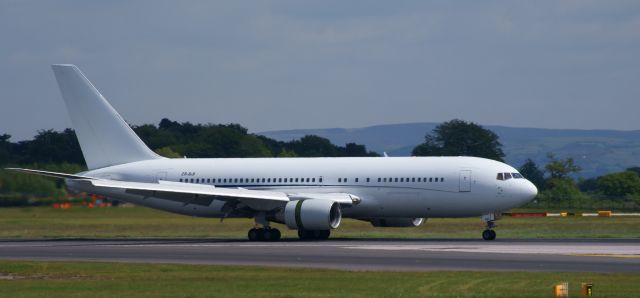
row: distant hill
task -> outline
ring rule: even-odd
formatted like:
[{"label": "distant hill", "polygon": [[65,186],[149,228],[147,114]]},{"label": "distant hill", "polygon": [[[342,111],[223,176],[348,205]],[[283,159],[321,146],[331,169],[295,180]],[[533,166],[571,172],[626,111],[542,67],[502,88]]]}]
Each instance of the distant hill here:
[{"label": "distant hill", "polygon": [[[498,134],[503,145],[507,163],[519,168],[526,158],[530,158],[540,165],[547,163],[546,154],[552,151],[558,158],[573,157],[583,170],[578,177],[593,177],[616,171],[620,171],[632,166],[640,166],[640,130],[630,131],[520,128],[500,126],[484,126]],[[386,152],[392,156],[408,156],[413,148],[424,140],[425,134],[432,131],[439,123],[409,123],[400,124],[381,125],[351,129],[338,128],[322,129],[308,129],[273,131],[257,133],[277,140],[286,141],[297,139],[309,134],[321,136],[330,139],[333,144],[341,145],[350,142],[366,145],[369,150],[373,150],[379,153]]]}]

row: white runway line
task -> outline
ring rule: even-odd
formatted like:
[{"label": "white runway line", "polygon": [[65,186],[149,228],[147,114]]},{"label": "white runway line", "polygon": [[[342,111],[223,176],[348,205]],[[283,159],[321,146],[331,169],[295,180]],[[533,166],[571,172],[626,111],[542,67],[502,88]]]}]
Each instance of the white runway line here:
[{"label": "white runway line", "polygon": [[407,250],[437,252],[454,252],[497,253],[524,254],[545,254],[568,255],[592,255],[630,257],[640,257],[640,245],[630,245],[626,244],[612,245],[540,245],[532,244],[520,245],[516,244],[498,245],[457,245],[358,245],[346,247],[352,249],[377,250],[389,250],[396,251]]}]

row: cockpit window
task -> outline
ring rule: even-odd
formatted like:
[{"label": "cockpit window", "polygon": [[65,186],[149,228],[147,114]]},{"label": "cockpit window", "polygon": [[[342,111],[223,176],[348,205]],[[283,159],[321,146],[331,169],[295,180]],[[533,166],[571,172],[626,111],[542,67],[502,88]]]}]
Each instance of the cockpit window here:
[{"label": "cockpit window", "polygon": [[504,173],[505,180],[511,179],[512,177],[511,173]]},{"label": "cockpit window", "polygon": [[523,179],[524,177],[519,173],[512,173],[513,178],[518,179]]},{"label": "cockpit window", "polygon": [[498,173],[497,176],[497,180],[504,180],[504,178],[503,173]]}]

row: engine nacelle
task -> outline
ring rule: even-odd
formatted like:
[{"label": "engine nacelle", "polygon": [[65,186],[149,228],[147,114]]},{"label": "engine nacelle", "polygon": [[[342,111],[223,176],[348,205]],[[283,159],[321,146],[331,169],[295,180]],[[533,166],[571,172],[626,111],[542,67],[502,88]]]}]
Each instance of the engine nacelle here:
[{"label": "engine nacelle", "polygon": [[425,221],[424,218],[374,218],[370,220],[371,224],[375,227],[417,227],[421,225]]},{"label": "engine nacelle", "polygon": [[284,215],[284,223],[291,229],[320,230],[328,230],[337,228],[340,225],[342,216],[340,205],[334,201],[319,199],[309,199],[305,200],[292,201],[286,204]]}]

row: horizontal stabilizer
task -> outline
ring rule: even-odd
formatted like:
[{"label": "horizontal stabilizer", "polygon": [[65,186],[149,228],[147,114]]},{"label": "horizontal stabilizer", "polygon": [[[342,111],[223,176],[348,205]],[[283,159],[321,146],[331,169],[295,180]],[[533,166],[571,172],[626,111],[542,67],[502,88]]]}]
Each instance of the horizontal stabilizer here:
[{"label": "horizontal stabilizer", "polygon": [[39,170],[28,169],[20,168],[4,168],[7,170],[17,171],[20,172],[34,174],[44,176],[57,178],[64,179],[73,179],[77,180],[96,179],[89,177],[83,176],[70,174],[54,172]]}]

